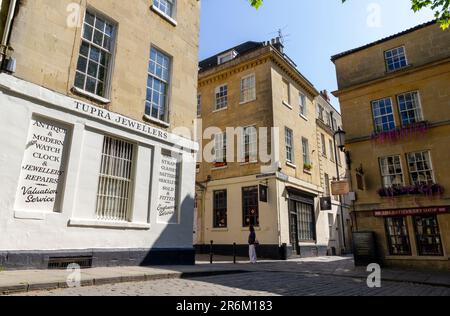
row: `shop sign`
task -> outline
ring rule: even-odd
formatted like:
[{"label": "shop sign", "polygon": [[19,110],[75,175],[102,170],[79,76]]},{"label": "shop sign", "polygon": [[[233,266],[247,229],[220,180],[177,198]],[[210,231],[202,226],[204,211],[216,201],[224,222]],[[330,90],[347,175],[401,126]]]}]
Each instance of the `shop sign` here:
[{"label": "shop sign", "polygon": [[450,212],[450,206],[445,206],[441,207],[437,207],[419,208],[404,209],[392,210],[385,210],[375,211],[374,214],[376,217],[380,217],[403,216],[410,216],[434,214],[444,214]]},{"label": "shop sign", "polygon": [[50,212],[57,211],[58,204],[60,200],[63,182],[65,175],[65,151],[67,143],[69,140],[67,128],[58,123],[39,118],[32,118],[27,141],[25,148],[16,200],[16,208],[20,210],[29,211],[37,211]]},{"label": "shop sign", "polygon": [[332,195],[345,195],[349,193],[350,191],[350,185],[348,181],[346,180],[342,180],[344,181],[332,181],[331,185],[332,189]]}]

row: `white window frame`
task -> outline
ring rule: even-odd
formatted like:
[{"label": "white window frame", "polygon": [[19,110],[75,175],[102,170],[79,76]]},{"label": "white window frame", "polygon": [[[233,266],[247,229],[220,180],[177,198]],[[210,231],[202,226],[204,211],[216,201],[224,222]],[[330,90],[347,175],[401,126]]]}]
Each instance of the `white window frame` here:
[{"label": "white window frame", "polygon": [[[156,91],[153,87],[149,87],[148,84],[150,77],[159,82],[165,85],[166,89],[165,102],[164,106],[165,108],[164,118],[162,120],[160,113],[161,108],[159,104],[158,110],[158,114],[156,118],[152,114],[152,106],[153,108],[152,100],[147,100],[148,94],[146,95],[145,106],[145,117],[152,121],[166,125],[169,124],[171,84],[173,59],[170,55],[165,52],[154,46],[151,46],[150,50],[149,63],[147,73],[146,93],[148,93],[148,90]],[[167,71],[168,78],[166,80],[163,75],[159,76],[155,73],[156,74],[151,73],[150,66],[152,62],[151,57],[153,49],[157,53],[162,55],[168,59],[168,67],[165,68],[164,65],[157,64]],[[149,104],[150,110],[147,114],[147,107]],[[156,57],[156,61],[158,61],[158,57]],[[154,66],[157,67],[157,65]]]},{"label": "white window frame", "polygon": [[[224,84],[217,87],[216,86],[215,93],[215,111],[218,111],[223,110],[228,108],[228,84]],[[223,93],[226,92],[225,94]]]},{"label": "white window frame", "polygon": [[322,151],[322,156],[326,158],[328,157],[327,153],[327,149],[326,138],[324,134],[322,133],[321,134]]},{"label": "white window frame", "polygon": [[[424,151],[409,153],[406,155],[407,157],[408,168],[410,176],[411,183],[415,185],[426,184],[435,184],[436,182],[434,173],[433,169],[433,165],[431,157],[431,152],[427,150],[428,151]],[[430,178],[432,179],[428,179],[425,181],[414,181],[413,174],[417,174],[430,173]],[[429,164],[429,168],[425,169],[419,170],[418,165],[419,162],[426,162]],[[423,159],[422,160],[418,160],[416,159],[417,155],[421,155]],[[414,157],[414,161],[412,164],[411,160],[412,156]],[[414,164],[414,168],[413,170],[411,165]],[[428,161],[426,160],[428,157]]]},{"label": "white window frame", "polygon": [[223,133],[215,134],[214,141],[214,147],[215,163],[227,163],[227,136],[225,132]]},{"label": "white window frame", "polygon": [[256,75],[254,74],[250,74],[241,78],[240,87],[240,104],[251,102],[256,100]]},{"label": "white window frame", "polygon": [[299,99],[300,115],[306,118],[308,113],[307,112],[307,100],[306,95],[300,92],[299,95]]},{"label": "white window frame", "polygon": [[[400,46],[388,50],[384,52],[384,56],[386,69],[387,72],[394,72],[398,70],[403,69],[409,66],[408,58],[407,57],[406,50],[405,46]],[[401,49],[402,49],[406,64],[405,66],[401,66],[397,68],[395,66],[394,69],[389,69],[389,64],[391,64],[387,61],[391,58],[393,58],[393,56],[390,57],[386,56],[390,53],[397,52]]]},{"label": "white window frame", "polygon": [[[402,93],[398,95],[397,96],[397,100],[399,113],[402,126],[407,126],[411,124],[422,122],[424,118],[423,117],[422,107],[420,95],[418,91],[411,91],[409,92]],[[408,96],[409,94],[411,97],[411,103],[415,105],[414,108],[403,110],[401,109],[401,105],[400,98]],[[402,114],[405,112],[411,112],[409,111],[414,111],[414,122],[411,122],[411,117],[408,116],[408,121],[405,125]]]},{"label": "white window frame", "polygon": [[[401,155],[394,155],[390,156],[381,157],[379,160],[380,169],[382,178],[382,183],[384,188],[389,188],[394,187],[399,185],[404,186],[405,184],[405,180],[402,163]],[[401,177],[401,183],[396,183],[395,178],[397,177]],[[388,168],[394,168],[394,172],[390,172]],[[400,168],[400,172],[397,172],[397,164]],[[392,164],[389,163],[389,159],[393,160]],[[385,180],[389,179],[389,181]]]},{"label": "white window frame", "polygon": [[[258,135],[257,130],[255,125],[250,126],[242,128],[241,147],[241,163],[253,163],[257,162],[258,156],[257,147],[258,149]],[[247,141],[248,138],[248,143]]]},{"label": "white window frame", "polygon": [[335,147],[333,141],[334,140],[329,139],[329,143],[330,157],[331,162],[335,162],[335,151],[334,153]]},{"label": "white window frame", "polygon": [[[294,164],[295,162],[294,140],[294,137],[293,130],[287,127],[285,127],[285,143],[286,157],[286,161],[289,163]],[[290,155],[292,157],[289,157],[289,153]]]},{"label": "white window frame", "polygon": [[[393,130],[397,127],[396,116],[394,110],[394,106],[393,101],[391,97],[387,97],[389,98],[384,98],[372,101],[371,100],[372,115],[374,127],[375,132],[379,133],[386,132]],[[381,125],[381,130],[379,127],[377,124],[377,119],[379,119],[390,115],[388,114],[381,114],[381,110],[379,115],[378,113],[378,116],[375,112],[375,105],[382,101],[386,102],[384,101],[389,100],[391,108],[391,113],[393,120],[392,122],[394,123],[394,128],[389,130],[386,130],[382,127],[385,125]]]},{"label": "white window frame", "polygon": [[[291,102],[291,91],[290,82],[287,80],[283,78],[282,80],[283,90],[283,94],[282,99],[283,97],[282,103],[292,109]],[[287,88],[287,100],[284,100],[285,96],[285,92],[284,90],[286,86]]]},{"label": "white window frame", "polygon": [[[173,19],[175,15],[176,9],[176,0],[152,0],[152,4],[153,8],[158,10],[158,11],[164,15]],[[164,7],[165,7],[169,8],[169,6],[166,5],[166,3],[171,6],[170,7],[170,13],[165,10]]]},{"label": "white window frame", "polygon": [[[133,143],[119,138],[108,136],[104,136],[99,174],[99,180],[97,192],[96,213],[97,220],[103,221],[120,222],[132,222],[132,213],[134,190],[134,182],[135,174],[137,145]],[[111,195],[110,193],[117,190],[118,187],[119,195]],[[108,207],[114,209],[108,211]],[[114,151],[115,155],[110,153]]]},{"label": "white window frame", "polygon": [[309,149],[309,140],[306,138],[302,137],[302,151],[303,161],[304,165],[311,164],[311,159]]},{"label": "white window frame", "polygon": [[[113,68],[116,48],[117,24],[114,20],[91,7],[87,7],[84,13],[83,25],[81,34],[80,49],[78,53],[77,64],[75,71],[74,87],[74,91],[101,102],[102,103],[108,103],[110,102],[112,70]],[[111,25],[110,42],[109,41],[110,49],[108,50],[103,47],[105,43],[105,38],[107,34],[106,29],[106,24]],[[89,70],[89,61],[96,62],[98,65],[96,70],[97,74],[95,78],[88,74]],[[88,78],[94,78],[96,82],[96,92],[91,92],[87,90],[87,82]],[[102,32],[103,36],[102,45],[98,45],[94,41],[95,30]],[[92,47],[100,51],[98,62],[91,58],[91,53]],[[101,62],[102,57],[101,56],[102,52],[109,56],[109,61],[106,67],[102,67]],[[95,27],[97,17],[105,22],[105,25],[102,31]],[[83,42],[87,44],[89,48],[88,56],[81,55],[81,49],[83,46]],[[85,71],[78,70],[81,58],[87,59]],[[89,40],[85,38],[85,32],[88,24],[92,29],[91,39]],[[82,88],[76,85],[78,75],[84,76],[84,83]],[[97,90],[99,81],[103,82],[103,95],[97,95]],[[94,16],[94,25],[89,24],[86,20],[88,14]],[[99,75],[101,68],[105,68],[105,74],[104,81],[99,79]]]},{"label": "white window frame", "polygon": [[323,106],[319,104],[317,106],[317,115],[319,120],[323,122],[324,122],[324,112],[325,110]]}]

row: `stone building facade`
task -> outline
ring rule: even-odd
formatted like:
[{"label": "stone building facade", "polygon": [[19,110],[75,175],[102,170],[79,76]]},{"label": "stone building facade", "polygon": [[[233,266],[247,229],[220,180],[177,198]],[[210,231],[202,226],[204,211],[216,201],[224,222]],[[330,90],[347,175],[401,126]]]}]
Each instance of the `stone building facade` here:
[{"label": "stone building facade", "polygon": [[52,1],[2,0],[1,4],[2,38],[0,92],[2,115],[0,119],[0,175],[2,179],[0,194],[0,266],[7,268],[44,268],[75,263],[86,266],[195,263],[192,243],[192,224],[195,189],[195,153],[198,147],[191,137],[194,126],[198,67],[199,1],[138,0],[131,3],[115,0]]},{"label": "stone building facade", "polygon": [[384,264],[394,266],[450,270],[450,256],[450,173],[448,169],[450,133],[450,32],[441,30],[435,22],[430,22],[363,47],[334,56],[333,60],[336,66],[339,89],[335,94],[340,100],[347,139],[346,148],[351,157],[353,190],[358,194],[355,206],[355,227],[357,231],[375,232],[378,255]]},{"label": "stone building facade", "polygon": [[[231,254],[234,242],[239,255],[248,255],[248,232],[251,225],[255,226],[259,244],[258,255],[262,257],[280,259],[296,256],[314,256],[327,253],[342,246],[335,244],[334,232],[338,209],[335,202],[329,211],[321,211],[319,199],[326,194],[321,177],[325,175],[320,166],[317,140],[316,99],[320,94],[314,87],[297,69],[294,63],[283,51],[283,46],[278,39],[267,43],[247,42],[200,62],[198,102],[199,136],[203,136],[200,150],[203,154],[197,166],[197,204],[196,238],[198,249],[208,251],[211,240],[214,244],[214,254]],[[329,181],[336,175],[330,171]],[[345,174],[345,166],[339,169]],[[330,220],[332,231],[330,239]]]}]

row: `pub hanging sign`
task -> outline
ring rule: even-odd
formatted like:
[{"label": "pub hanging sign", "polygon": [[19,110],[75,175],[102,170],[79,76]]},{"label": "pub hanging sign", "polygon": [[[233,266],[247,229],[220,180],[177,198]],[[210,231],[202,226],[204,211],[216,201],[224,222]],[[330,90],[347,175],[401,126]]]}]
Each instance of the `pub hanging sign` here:
[{"label": "pub hanging sign", "polygon": [[268,203],[268,186],[266,185],[259,185],[259,192],[260,202]]}]

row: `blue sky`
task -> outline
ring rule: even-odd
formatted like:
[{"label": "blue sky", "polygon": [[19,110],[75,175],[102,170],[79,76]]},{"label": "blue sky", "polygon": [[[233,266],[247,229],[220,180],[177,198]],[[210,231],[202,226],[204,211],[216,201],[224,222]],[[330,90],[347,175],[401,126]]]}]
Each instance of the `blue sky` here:
[{"label": "blue sky", "polygon": [[[330,57],[335,54],[358,47],[433,19],[433,12],[428,10],[415,14],[410,10],[411,0],[349,0],[344,6],[340,0],[264,0],[264,5],[258,10],[251,8],[246,0],[202,0],[201,30],[200,39],[200,60],[249,40],[258,41],[264,41],[276,36],[277,29],[281,29],[286,36],[285,51],[296,63],[299,69],[315,86],[319,90],[326,89],[331,92],[337,89],[335,69]],[[338,101],[333,99],[332,103],[338,107]]]}]

